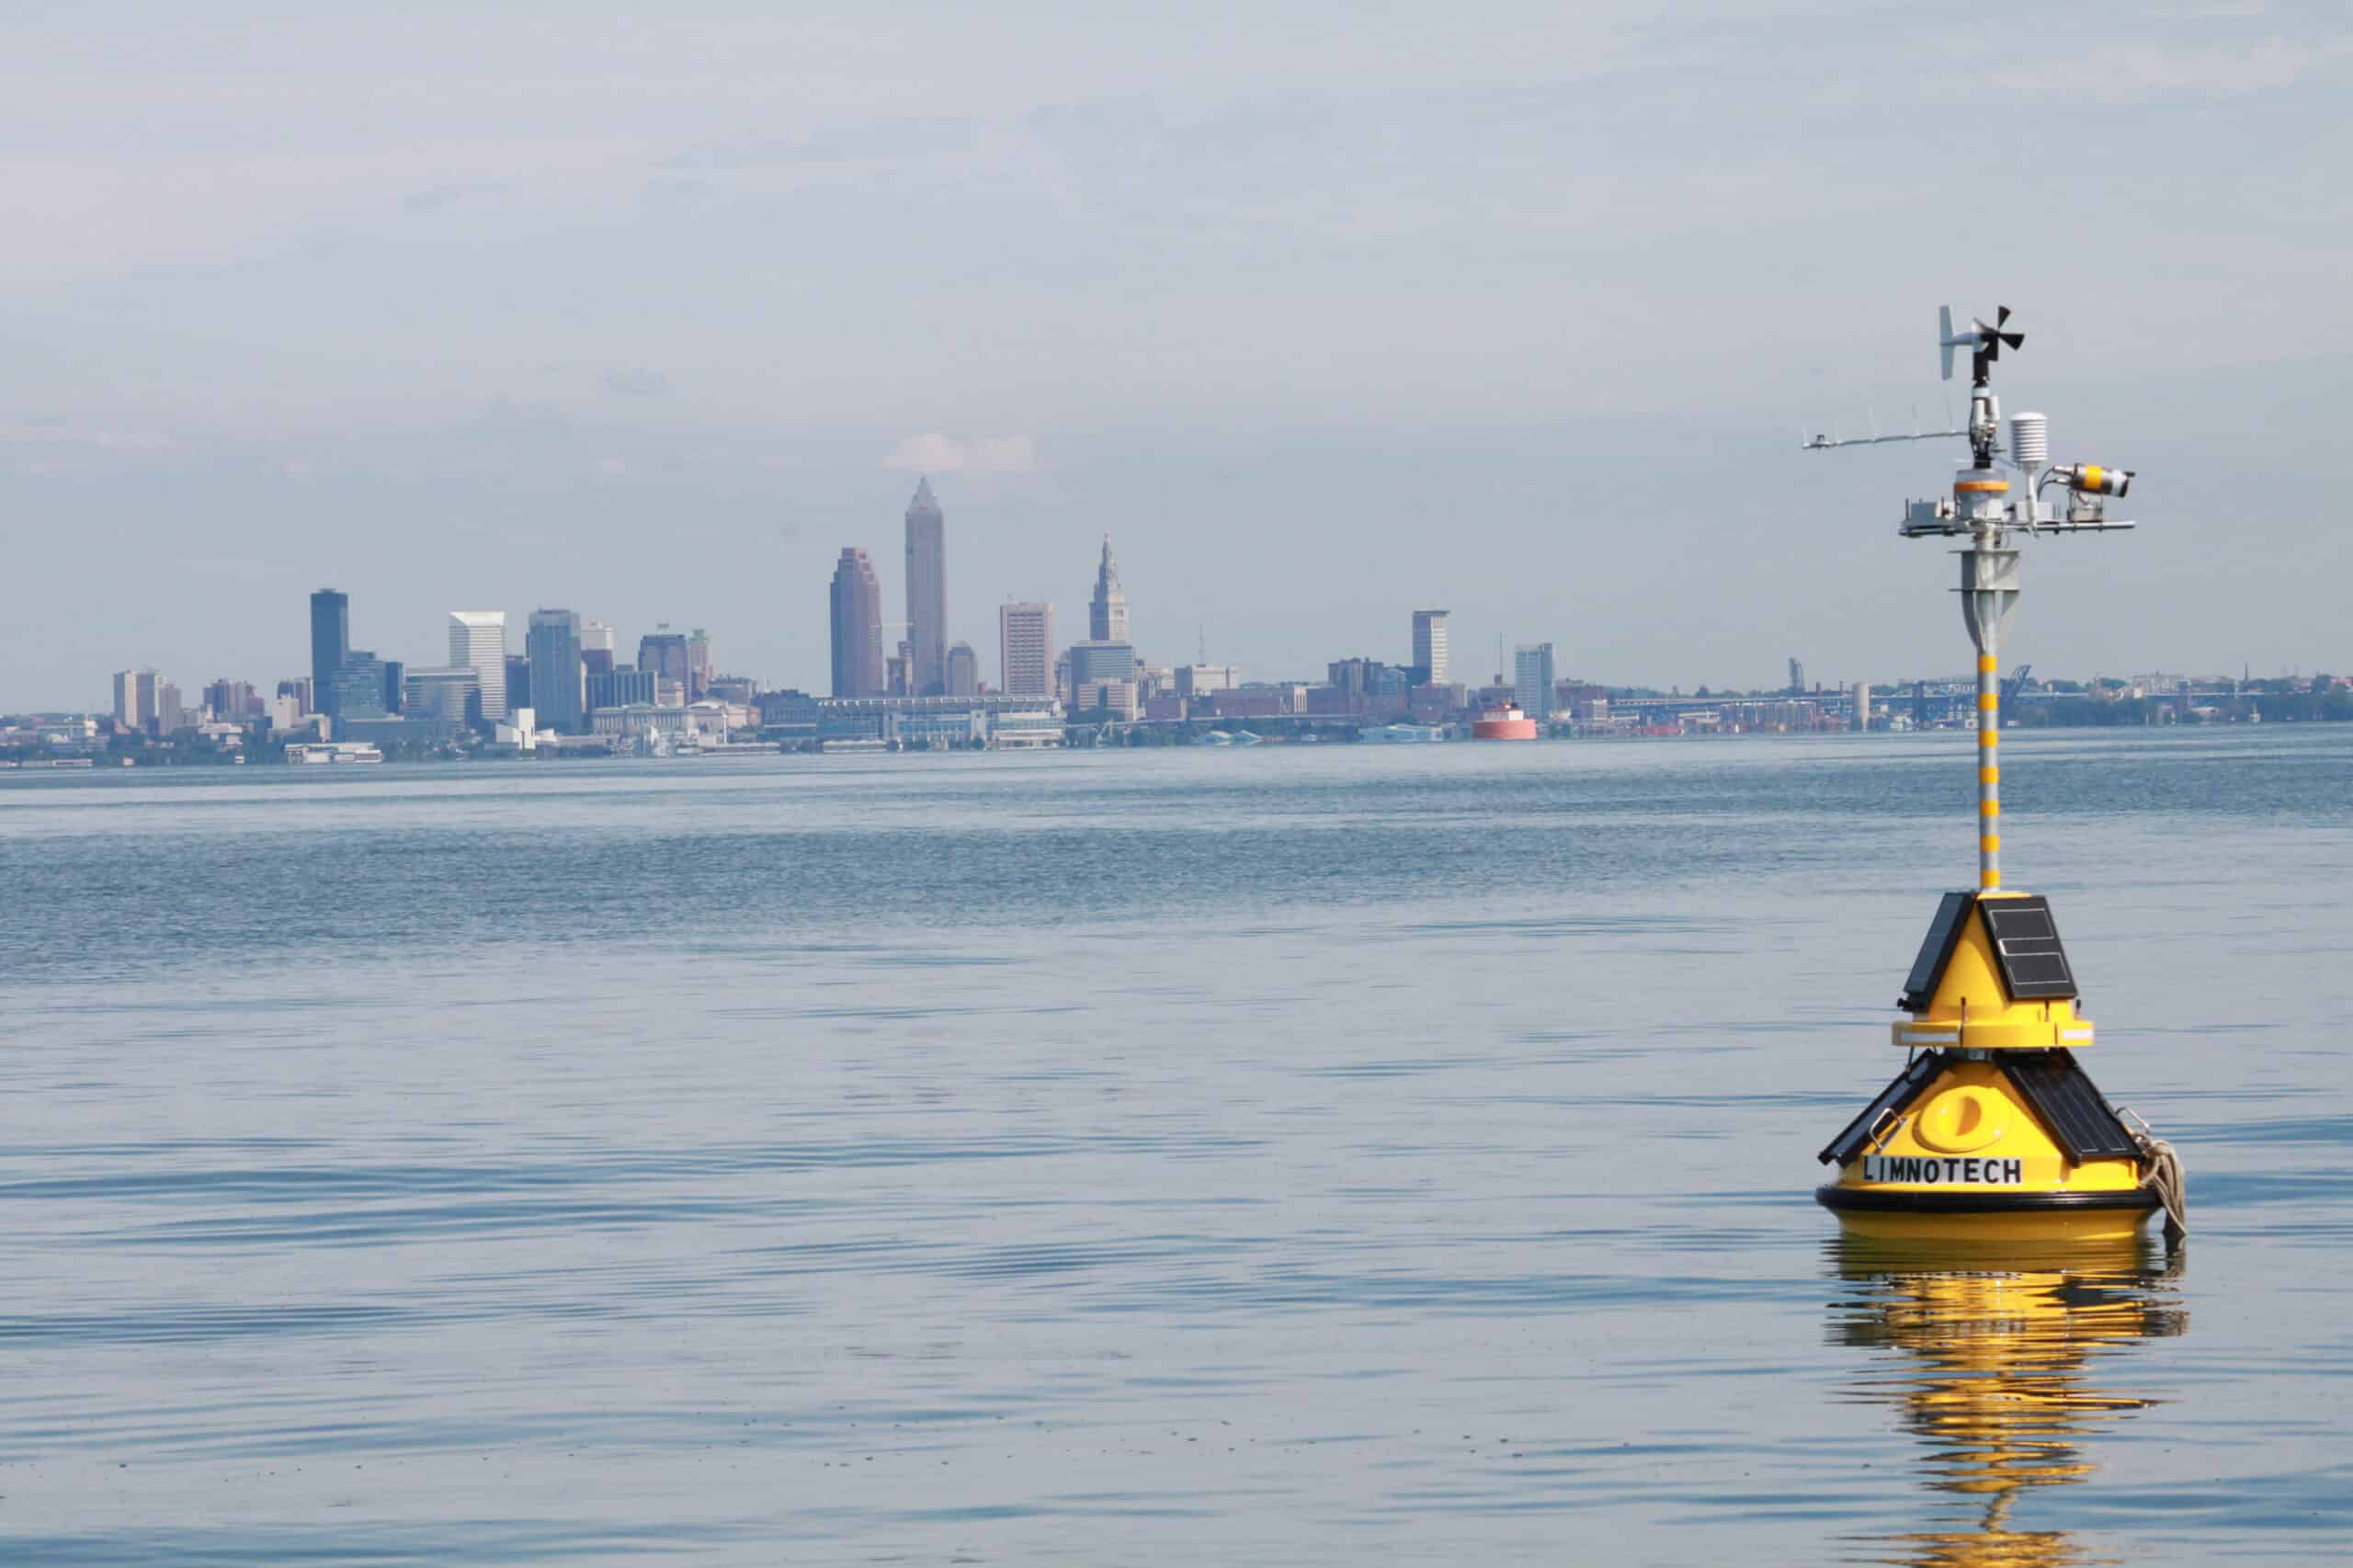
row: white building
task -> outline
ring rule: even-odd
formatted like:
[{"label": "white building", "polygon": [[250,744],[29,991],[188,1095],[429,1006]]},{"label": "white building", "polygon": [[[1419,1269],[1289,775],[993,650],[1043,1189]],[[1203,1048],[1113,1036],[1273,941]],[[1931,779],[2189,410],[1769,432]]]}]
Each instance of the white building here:
[{"label": "white building", "polygon": [[1039,602],[1013,602],[1000,606],[1000,670],[1002,692],[1011,696],[1047,697],[1052,695],[1054,653],[1051,605]]},{"label": "white building", "polygon": [[506,683],[506,611],[452,611],[449,615],[449,640],[450,666],[469,665],[478,673],[482,717],[487,721],[503,721],[509,717]]},{"label": "white building", "polygon": [[1517,646],[1515,653],[1515,685],[1518,705],[1527,716],[1541,726],[1549,724],[1555,710],[1554,646],[1549,642]]}]

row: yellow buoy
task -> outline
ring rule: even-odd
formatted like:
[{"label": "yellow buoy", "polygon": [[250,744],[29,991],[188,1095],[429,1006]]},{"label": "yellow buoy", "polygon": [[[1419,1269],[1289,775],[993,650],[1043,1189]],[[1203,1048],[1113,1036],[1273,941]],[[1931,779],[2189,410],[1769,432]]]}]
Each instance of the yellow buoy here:
[{"label": "yellow buoy", "polygon": [[[2057,517],[2038,497],[2047,484],[2121,495],[2129,475],[2107,490],[2046,462],[2047,422],[2039,415],[2019,415],[2006,453],[1999,449],[2000,416],[1989,376],[2004,345],[2016,350],[2024,336],[2006,329],[2006,309],[1993,325],[1941,333],[1948,377],[1954,347],[1972,347],[1972,461],[1956,481],[1951,503],[1913,503],[1898,530],[1906,536],[1966,539],[1959,554],[1961,607],[1976,652],[1974,836],[1978,852],[1977,887],[1945,894],[1906,982],[1892,1039],[1909,1052],[1904,1072],[1819,1153],[1839,1175],[1816,1193],[1851,1235],[1999,1243],[2108,1244],[2132,1237],[2160,1206],[2168,1210],[2168,1237],[2183,1232],[2180,1166],[2169,1147],[2129,1130],[2077,1062],[2075,1052],[2094,1043],[2094,1026],[2077,1013],[2078,990],[2047,900],[2001,887],[1999,643],[2019,594],[2018,555],[2009,535],[2131,528],[2107,519],[2095,496]],[[2025,498],[2013,501],[2002,468],[2022,475]]]}]

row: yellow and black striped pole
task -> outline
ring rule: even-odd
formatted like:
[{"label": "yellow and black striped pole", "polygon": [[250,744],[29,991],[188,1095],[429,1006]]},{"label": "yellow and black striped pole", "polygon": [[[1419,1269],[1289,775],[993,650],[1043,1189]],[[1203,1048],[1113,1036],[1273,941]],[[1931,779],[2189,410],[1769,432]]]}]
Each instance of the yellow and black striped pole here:
[{"label": "yellow and black striped pole", "polygon": [[2018,595],[2018,551],[1994,543],[1990,528],[1970,548],[1958,551],[1961,565],[1961,594],[1964,614],[1977,654],[1977,824],[1980,890],[1989,892],[2000,888],[2000,826],[1999,754],[2001,724],[1998,657],[2001,635]]}]

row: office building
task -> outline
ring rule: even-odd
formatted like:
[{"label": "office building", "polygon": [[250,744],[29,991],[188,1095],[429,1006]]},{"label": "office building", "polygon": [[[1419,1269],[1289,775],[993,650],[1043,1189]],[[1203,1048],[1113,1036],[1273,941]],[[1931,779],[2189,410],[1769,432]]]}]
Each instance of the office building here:
[{"label": "office building", "polygon": [[1552,714],[1555,684],[1553,643],[1524,644],[1516,647],[1514,666],[1516,700],[1524,714],[1540,726],[1549,722]]},{"label": "office building", "polygon": [[509,712],[506,688],[506,671],[505,641],[506,613],[502,610],[450,612],[449,619],[449,664],[472,667],[477,672],[481,718],[492,722],[507,719]]},{"label": "office building", "polygon": [[846,546],[842,551],[832,580],[830,598],[831,641],[831,692],[837,699],[880,697],[886,690],[879,583],[865,551]]},{"label": "office building", "polygon": [[113,718],[118,727],[150,734],[158,733],[160,713],[159,703],[160,687],[164,684],[158,671],[151,667],[115,673]]},{"label": "office building", "polygon": [[945,696],[968,697],[976,695],[978,684],[977,654],[968,642],[959,642],[950,646],[948,652],[946,664]]},{"label": "office building", "polygon": [[396,660],[382,660],[381,664],[383,674],[383,703],[386,715],[398,715],[404,711],[404,695],[405,670],[404,662]]},{"label": "office building", "polygon": [[1126,642],[1130,641],[1128,604],[1119,577],[1108,532],[1104,536],[1097,580],[1089,608],[1089,639],[1097,642]]},{"label": "office building", "polygon": [[1000,606],[1000,677],[1002,690],[1007,695],[1045,697],[1052,694],[1053,632],[1051,605],[1035,602],[1014,602]]},{"label": "office building", "polygon": [[1234,666],[1197,664],[1179,667],[1175,671],[1173,684],[1176,695],[1186,698],[1204,696],[1212,691],[1232,689],[1238,686]]},{"label": "office building", "polygon": [[1421,672],[1422,684],[1441,685],[1448,682],[1449,663],[1449,611],[1445,609],[1416,609],[1412,615],[1412,665]]},{"label": "office building", "polygon": [[331,687],[331,706],[326,709],[339,725],[345,722],[386,718],[386,665],[370,651],[352,650],[335,674]]},{"label": "office building", "polygon": [[1868,682],[1859,682],[1854,684],[1850,723],[1855,731],[1865,732],[1869,731],[1873,689]]},{"label": "office building", "polygon": [[317,711],[330,712],[335,672],[342,665],[350,652],[347,595],[330,588],[321,588],[310,597],[311,630],[311,699]]},{"label": "office building", "polygon": [[[581,628],[580,642],[584,655],[599,650],[608,655],[617,654],[618,642],[614,628],[608,623],[591,619],[583,621]],[[607,667],[610,667],[609,657]]]},{"label": "office building", "polygon": [[1073,644],[1067,653],[1069,676],[1074,706],[1082,706],[1076,696],[1085,687],[1119,682],[1132,688],[1137,679],[1136,661],[1132,645],[1120,642],[1092,641]]},{"label": "office building", "polygon": [[946,673],[946,611],[944,516],[927,482],[923,478],[905,513],[907,640],[912,645],[907,686],[913,695],[938,695],[944,691]]},{"label": "office building", "polygon": [[688,702],[702,700],[709,693],[710,683],[714,672],[709,635],[704,629],[699,627],[692,630],[687,641],[687,673],[686,687]]},{"label": "office building", "polygon": [[510,653],[505,655],[505,695],[509,717],[532,705],[530,663],[527,654]]},{"label": "office building", "polygon": [[585,675],[611,674],[616,667],[614,650],[590,647],[584,645],[581,651],[582,666]]},{"label": "office building", "polygon": [[262,705],[253,687],[248,683],[230,680],[224,677],[208,685],[203,691],[203,705],[216,720],[233,722],[241,722],[262,714]]},{"label": "office building", "polygon": [[180,691],[176,684],[166,679],[159,682],[156,688],[156,733],[167,735],[175,733],[184,728],[190,727],[190,722],[183,707]]},{"label": "office building", "polygon": [[297,716],[305,716],[316,711],[313,679],[309,676],[298,676],[280,681],[276,689],[276,697],[291,699],[295,702]]},{"label": "office building", "polygon": [[452,726],[470,726],[482,719],[481,671],[472,665],[410,668],[403,681],[403,707],[405,718],[426,722],[438,722]]},{"label": "office building", "polygon": [[540,725],[563,733],[576,733],[583,728],[585,668],[582,657],[580,617],[565,608],[542,608],[532,611],[527,625],[527,648],[531,674],[530,699]]},{"label": "office building", "polygon": [[585,677],[585,707],[591,713],[600,709],[631,706],[655,706],[657,692],[656,678],[653,672],[624,665],[603,674],[588,674]]},{"label": "office building", "polygon": [[660,699],[667,705],[684,706],[692,683],[692,654],[688,635],[668,631],[666,623],[658,623],[656,631],[641,637],[636,667],[654,675],[658,689],[672,692],[674,697]]}]

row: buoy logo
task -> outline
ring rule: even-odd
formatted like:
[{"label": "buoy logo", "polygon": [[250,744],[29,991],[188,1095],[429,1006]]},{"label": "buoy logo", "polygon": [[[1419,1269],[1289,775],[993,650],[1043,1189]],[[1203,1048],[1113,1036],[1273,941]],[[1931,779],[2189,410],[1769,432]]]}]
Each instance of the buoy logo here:
[{"label": "buoy logo", "polygon": [[2024,1184],[2023,1161],[2018,1158],[1942,1158],[1910,1156],[1863,1155],[1862,1180],[1867,1183],[1933,1185],[2019,1186]]}]

